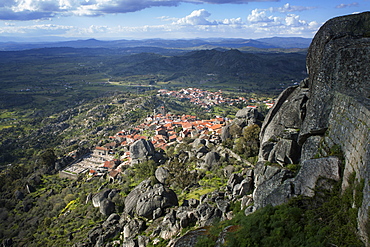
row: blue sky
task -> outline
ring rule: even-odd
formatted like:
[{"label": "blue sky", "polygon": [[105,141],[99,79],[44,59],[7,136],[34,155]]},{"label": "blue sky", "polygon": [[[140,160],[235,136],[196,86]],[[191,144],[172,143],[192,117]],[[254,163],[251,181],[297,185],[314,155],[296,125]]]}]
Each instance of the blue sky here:
[{"label": "blue sky", "polygon": [[370,0],[293,0],[289,1],[279,0],[0,0],[0,41],[9,40],[36,40],[40,41],[54,39],[83,39],[94,38],[103,40],[114,39],[141,39],[154,38],[177,39],[204,38],[241,38],[252,39],[278,36],[283,37],[303,37],[312,38],[320,26],[329,19],[338,16],[366,11],[370,11]]}]

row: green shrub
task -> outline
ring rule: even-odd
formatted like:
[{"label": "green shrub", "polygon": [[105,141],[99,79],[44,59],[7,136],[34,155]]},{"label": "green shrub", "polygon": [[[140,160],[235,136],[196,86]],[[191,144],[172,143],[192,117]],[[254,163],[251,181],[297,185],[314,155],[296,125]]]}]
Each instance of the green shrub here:
[{"label": "green shrub", "polygon": [[[337,182],[333,190],[328,190],[320,189],[314,198],[304,197],[297,197],[291,200],[289,203],[274,207],[268,206],[258,210],[252,214],[245,216],[243,211],[238,212],[232,220],[217,223],[213,225],[207,235],[199,238],[197,246],[214,246],[219,235],[225,226],[231,225],[238,226],[237,230],[228,234],[226,238],[225,246],[262,246],[288,246],[364,246],[356,234],[357,232],[357,222],[358,208],[362,203],[362,199],[363,181],[357,182],[352,174],[350,181],[350,185],[345,191],[341,191],[341,182]],[[238,206],[235,204],[230,206],[234,208]]]},{"label": "green shrub", "polygon": [[64,199],[65,204],[69,204],[68,203],[76,198],[73,194],[68,194],[64,197],[63,201]]}]

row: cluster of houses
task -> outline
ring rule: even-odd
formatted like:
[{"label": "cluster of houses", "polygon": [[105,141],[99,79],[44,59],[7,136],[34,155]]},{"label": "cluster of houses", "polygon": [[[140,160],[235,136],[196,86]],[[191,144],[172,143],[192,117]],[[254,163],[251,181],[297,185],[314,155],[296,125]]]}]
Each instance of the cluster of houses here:
[{"label": "cluster of houses", "polygon": [[[188,115],[182,115],[182,116],[170,114],[156,114],[156,115],[148,117],[143,123],[129,133],[123,131],[116,134],[116,136],[110,136],[111,139],[122,141],[122,146],[128,145],[140,139],[145,139],[152,142],[155,148],[166,149],[173,144],[182,142],[183,139],[187,137],[193,138],[197,137],[208,138],[218,138],[221,133],[221,130],[225,123],[230,120],[220,117],[208,120],[198,120],[196,116]],[[140,133],[148,133],[145,135],[140,135]]]},{"label": "cluster of houses", "polygon": [[165,95],[188,100],[193,103],[207,109],[214,105],[218,105],[221,104],[226,103],[230,105],[237,104],[235,103],[249,102],[249,100],[243,97],[240,97],[235,99],[227,98],[222,95],[222,90],[218,90],[217,92],[212,92],[196,88],[187,88],[185,89],[181,89],[178,91],[171,91],[164,89],[158,90],[158,94],[162,96]]},{"label": "cluster of houses", "polygon": [[[164,108],[161,115],[155,113],[151,116],[146,118],[144,122],[135,128],[128,130],[123,130],[109,137],[109,142],[96,147],[92,152],[75,162],[70,166],[60,172],[60,176],[77,179],[82,175],[88,173],[92,176],[104,176],[108,175],[110,179],[115,179],[124,169],[134,163],[129,150],[131,145],[141,139],[151,142],[155,148],[165,150],[172,145],[182,142],[185,137],[209,139],[214,142],[220,139],[222,127],[230,120],[226,118],[218,117],[208,120],[199,120],[196,116],[165,114]],[[214,105],[225,103],[232,104],[243,102],[259,103],[256,100],[240,97],[236,99],[224,98],[222,95],[222,91],[212,92],[195,88],[188,88],[177,91],[170,91],[163,89],[158,91],[159,95],[165,95],[188,100],[193,103],[205,108],[209,108]],[[264,102],[269,109],[273,106],[273,102]],[[255,108],[256,106],[250,105],[249,108]]]},{"label": "cluster of houses", "polygon": [[[222,90],[218,90],[217,92],[212,92],[196,88],[184,88],[177,91],[171,91],[166,89],[162,89],[158,90],[158,96],[164,96],[164,95],[178,98],[179,99],[189,100],[192,103],[200,106],[203,108],[209,109],[213,106],[225,103],[231,105],[239,103],[262,103],[252,98],[248,99],[244,97],[239,97],[234,99],[225,97],[222,94]],[[263,101],[269,110],[274,104],[272,99],[268,101]],[[247,105],[251,108],[256,108],[256,105]]]},{"label": "cluster of houses", "polygon": [[141,139],[151,142],[155,148],[166,150],[169,146],[182,142],[185,137],[196,138],[196,137],[213,140],[220,139],[222,127],[230,120],[220,117],[208,120],[199,120],[196,116],[188,115],[156,114],[146,118],[145,121],[135,128],[128,130],[123,130],[110,137],[108,142],[100,146],[96,146],[92,152],[78,160],[60,172],[60,176],[73,179],[77,179],[88,172],[92,177],[107,176],[113,181],[124,169],[124,167],[131,166],[132,162],[132,157],[130,157],[130,145]]}]

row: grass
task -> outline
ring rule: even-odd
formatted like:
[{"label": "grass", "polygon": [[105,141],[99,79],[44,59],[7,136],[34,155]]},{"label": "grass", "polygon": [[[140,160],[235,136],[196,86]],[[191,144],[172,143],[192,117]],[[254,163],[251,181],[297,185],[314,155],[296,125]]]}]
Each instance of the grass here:
[{"label": "grass", "polygon": [[[179,201],[181,201],[185,199],[195,199],[199,200],[201,196],[209,193],[221,188],[221,187],[226,186],[227,182],[227,179],[222,177],[222,178],[216,175],[212,172],[207,170],[206,175],[206,176],[202,178],[199,182],[200,186],[202,187],[189,191],[191,192],[181,194],[179,197]],[[176,193],[179,194],[181,193]]]},{"label": "grass", "polygon": [[217,189],[217,187],[207,187],[205,188],[197,189],[189,193],[179,197],[181,199],[195,199],[199,200],[201,196],[209,193]]}]

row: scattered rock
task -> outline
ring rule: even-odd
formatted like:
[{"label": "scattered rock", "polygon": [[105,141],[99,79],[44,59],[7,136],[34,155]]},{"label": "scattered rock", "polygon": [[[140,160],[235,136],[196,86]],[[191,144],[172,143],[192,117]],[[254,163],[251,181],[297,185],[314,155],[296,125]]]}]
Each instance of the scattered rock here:
[{"label": "scattered rock", "polygon": [[91,243],[96,243],[98,239],[103,233],[103,229],[99,226],[95,227],[88,232],[88,238]]},{"label": "scattered rock", "polygon": [[150,156],[154,155],[155,151],[153,144],[151,142],[144,139],[140,139],[132,144],[129,149],[130,153],[132,159],[144,159]]},{"label": "scattered rock", "polygon": [[107,199],[104,199],[104,200],[100,202],[100,206],[99,210],[103,215],[107,216],[111,214],[115,211],[115,203]]},{"label": "scattered rock", "polygon": [[36,190],[32,185],[28,184],[26,186],[26,190],[28,194],[35,192]]},{"label": "scattered rock", "polygon": [[86,198],[85,203],[86,204],[88,204],[91,199],[92,201],[92,196],[93,198],[92,193],[89,193]]},{"label": "scattered rock", "polygon": [[198,138],[194,140],[192,144],[193,148],[197,149],[199,146],[205,146],[207,143],[208,142],[204,139],[202,139]]},{"label": "scattered rock", "polygon": [[138,247],[146,247],[149,243],[150,242],[150,238],[146,236],[139,235],[137,239],[138,245]]},{"label": "scattered rock", "polygon": [[109,193],[107,197],[109,200],[112,200],[119,191],[120,190],[114,189],[112,189]]},{"label": "scattered rock", "polygon": [[211,151],[213,152],[208,152],[205,157],[205,162],[204,167],[201,168],[205,169],[209,169],[214,166],[218,165],[218,162],[220,158],[220,156],[217,152]]},{"label": "scattered rock", "polygon": [[236,196],[242,196],[248,194],[253,188],[253,178],[251,177],[246,177],[246,178],[242,180],[239,184],[236,184],[233,188],[233,195]]},{"label": "scattered rock", "polygon": [[144,229],[145,225],[144,221],[137,219],[132,219],[124,226],[123,231],[124,238],[125,240],[134,238]]},{"label": "scattered rock", "polygon": [[199,203],[200,203],[199,200],[191,198],[191,199],[188,200],[188,203],[191,208],[195,208],[198,207]]},{"label": "scattered rock", "polygon": [[224,174],[225,177],[229,177],[234,173],[235,169],[236,168],[232,165],[230,165],[226,166],[223,170]]},{"label": "scattered rock", "polygon": [[210,205],[210,204],[206,202],[201,204],[197,207],[196,212],[197,216],[199,225],[201,226],[205,226],[213,224],[213,221],[218,218],[221,218],[222,214],[222,211],[216,207],[216,208]]},{"label": "scattered rock", "polygon": [[227,184],[227,188],[231,191],[232,191],[234,187],[238,184],[240,184],[243,179],[242,175],[240,174],[232,174],[229,178]]},{"label": "scattered rock", "polygon": [[105,228],[107,228],[112,225],[118,224],[120,219],[120,216],[114,213],[112,213],[105,221],[102,226]]},{"label": "scattered rock", "polygon": [[230,205],[229,201],[220,199],[218,200],[216,200],[216,204],[218,209],[221,210],[222,213],[225,213],[229,211],[229,207]]},{"label": "scattered rock", "polygon": [[261,121],[263,121],[263,115],[255,108],[251,108],[245,107],[237,112],[235,116],[236,118],[241,119],[245,121],[244,126],[242,126],[240,127],[248,126],[256,124],[260,126],[261,126]]},{"label": "scattered rock", "polygon": [[108,198],[108,196],[111,191],[111,189],[106,189],[104,190],[99,192],[95,195],[94,195],[92,199],[93,205],[95,207],[100,207],[102,201]]},{"label": "scattered rock", "polygon": [[133,239],[129,239],[125,240],[122,244],[122,247],[137,247],[136,241]]},{"label": "scattered rock", "polygon": [[178,205],[178,200],[176,194],[171,190],[167,188],[162,184],[155,184],[152,188],[150,180],[145,180],[129,193],[125,200],[125,212],[131,215],[137,214],[138,215],[149,219],[153,219],[153,212],[159,208],[163,210],[169,207]]},{"label": "scattered rock", "polygon": [[170,175],[169,172],[166,168],[162,167],[158,167],[155,172],[155,176],[156,178],[160,183],[165,184],[165,183],[169,176]]}]

